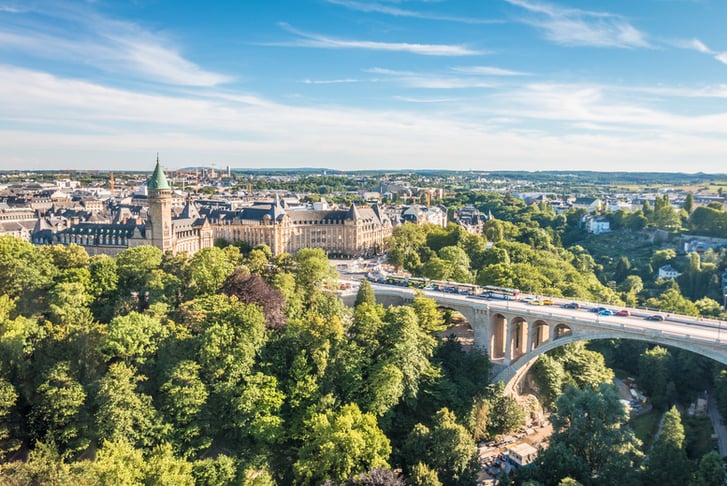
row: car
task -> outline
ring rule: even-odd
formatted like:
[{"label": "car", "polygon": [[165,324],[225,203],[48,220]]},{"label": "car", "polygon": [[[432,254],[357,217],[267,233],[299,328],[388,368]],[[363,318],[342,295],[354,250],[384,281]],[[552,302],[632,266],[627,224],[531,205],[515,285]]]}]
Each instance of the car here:
[{"label": "car", "polygon": [[520,299],[521,302],[528,303],[532,302],[533,300],[537,300],[533,297],[524,297]]},{"label": "car", "polygon": [[608,310],[607,308],[598,306],[600,307],[595,307],[590,309],[589,312],[598,313],[599,313],[604,310]]},{"label": "car", "polygon": [[566,303],[561,305],[561,308],[570,309],[579,309],[580,307],[580,305],[578,303],[574,302],[569,302],[571,303]]},{"label": "car", "polygon": [[546,299],[548,298],[544,299],[543,298],[542,303],[544,305],[553,305],[556,303],[551,299]]},{"label": "car", "polygon": [[603,309],[598,312],[599,315],[607,316],[611,316],[614,315],[614,312],[608,309]]},{"label": "car", "polygon": [[646,317],[646,320],[653,321],[664,321],[664,317],[663,316],[658,314],[653,314],[655,315],[650,315]]},{"label": "car", "polygon": [[615,315],[620,316],[630,316],[630,312],[627,310],[621,310],[617,312],[616,311]]},{"label": "car", "polygon": [[534,299],[528,302],[531,305],[541,306],[544,305],[542,300]]}]

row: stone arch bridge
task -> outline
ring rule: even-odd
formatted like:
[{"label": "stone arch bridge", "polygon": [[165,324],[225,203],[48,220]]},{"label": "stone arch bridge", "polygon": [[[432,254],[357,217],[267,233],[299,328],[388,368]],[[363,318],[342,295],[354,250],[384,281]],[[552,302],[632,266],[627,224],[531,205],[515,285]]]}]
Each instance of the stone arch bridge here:
[{"label": "stone arch bridge", "polygon": [[[694,317],[671,315],[663,321],[650,321],[645,319],[644,311],[633,310],[631,316],[605,316],[582,309],[566,309],[556,306],[536,306],[516,301],[487,300],[469,296],[433,291],[423,291],[425,296],[436,301],[439,306],[460,312],[469,322],[474,334],[474,345],[487,351],[492,362],[496,380],[504,382],[508,392],[513,391],[538,357],[543,353],[566,344],[578,341],[601,339],[631,339],[680,348],[703,355],[727,365],[727,331],[727,327],[724,322],[698,319]],[[408,288],[371,283],[378,302],[385,305],[406,305],[412,301],[416,291]],[[356,296],[354,292],[343,296],[345,302],[351,306]],[[587,308],[603,305],[580,303]]]}]

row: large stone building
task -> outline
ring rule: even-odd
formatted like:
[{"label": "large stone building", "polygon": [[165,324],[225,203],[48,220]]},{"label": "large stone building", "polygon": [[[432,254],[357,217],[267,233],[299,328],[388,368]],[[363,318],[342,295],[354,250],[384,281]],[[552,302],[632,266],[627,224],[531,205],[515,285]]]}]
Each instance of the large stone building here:
[{"label": "large stone building", "polygon": [[303,248],[320,248],[333,256],[353,257],[373,255],[382,252],[385,238],[391,235],[392,223],[376,205],[369,207],[358,207],[353,203],[349,209],[286,209],[277,197],[271,202],[260,202],[233,210],[207,206],[198,209],[189,198],[180,213],[175,215],[172,206],[172,190],[157,159],[156,167],[147,184],[147,205],[146,218],[132,219],[115,218],[114,222],[86,221],[62,226],[51,224],[45,217],[37,221],[31,240],[37,244],[80,244],[91,254],[116,254],[127,248],[143,245],[151,245],[173,253],[187,252],[190,256],[203,248],[212,246],[218,237],[230,243],[244,241],[252,246],[263,244],[269,246],[275,256],[284,252],[294,253]]},{"label": "large stone building", "polygon": [[39,244],[69,244],[73,243],[83,246],[90,255],[101,254],[115,255],[128,248],[144,245],[151,245],[172,253],[187,252],[190,256],[203,248],[212,246],[214,241],[214,232],[207,220],[200,215],[189,200],[179,216],[173,217],[171,209],[172,201],[172,191],[157,159],[156,167],[147,184],[148,200],[148,208],[145,220],[125,220],[117,219],[113,222],[97,222],[89,220],[69,225],[62,229],[50,225],[45,217],[38,220],[31,238],[32,242]]},{"label": "large stone building", "polygon": [[377,205],[359,208],[354,203],[348,210],[325,209],[319,210],[306,208],[286,210],[276,195],[272,203],[258,203],[233,211],[214,209],[202,212],[210,220],[217,238],[222,238],[229,242],[244,241],[252,245],[267,244],[275,255],[285,252],[294,253],[303,248],[311,247],[324,249],[329,255],[349,257],[369,256],[383,251],[384,239],[391,235],[392,227],[390,220],[384,215]]}]

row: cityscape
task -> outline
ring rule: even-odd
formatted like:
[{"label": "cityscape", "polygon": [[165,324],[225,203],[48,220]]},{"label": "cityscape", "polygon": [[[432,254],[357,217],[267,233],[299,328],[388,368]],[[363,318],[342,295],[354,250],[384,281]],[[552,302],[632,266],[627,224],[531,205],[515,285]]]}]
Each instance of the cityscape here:
[{"label": "cityscape", "polygon": [[595,486],[709,486],[727,483],[727,179],[725,134],[726,4],[717,0],[652,0],[579,3],[574,0],[323,0],[235,2],[8,0],[0,3],[0,262],[0,484],[16,485]]}]

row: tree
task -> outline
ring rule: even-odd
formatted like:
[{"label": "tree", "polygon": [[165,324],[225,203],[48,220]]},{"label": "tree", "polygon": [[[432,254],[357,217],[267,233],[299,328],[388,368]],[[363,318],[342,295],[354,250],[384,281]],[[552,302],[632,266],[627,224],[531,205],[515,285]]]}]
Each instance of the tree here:
[{"label": "tree", "polygon": [[175,457],[171,445],[166,442],[154,448],[148,460],[147,467],[147,472],[145,482],[147,484],[158,486],[194,486],[195,482],[192,473],[192,464],[182,458]]},{"label": "tree", "polygon": [[690,486],[724,486],[725,469],[724,464],[718,452],[712,451],[703,456],[700,461],[696,472],[690,483]]},{"label": "tree", "polygon": [[402,448],[401,453],[405,466],[413,471],[417,470],[416,474],[429,476],[428,470],[435,471],[438,479],[444,485],[472,483],[479,467],[476,461],[476,447],[472,438],[465,428],[457,423],[456,416],[444,407],[435,414],[433,427],[429,428],[421,424],[417,424],[409,434]]},{"label": "tree", "polygon": [[388,439],[379,428],[373,415],[362,413],[355,404],[343,405],[339,412],[315,413],[305,424],[305,434],[302,445],[298,452],[298,458],[293,467],[296,480],[303,485],[319,484],[328,479],[339,482],[344,481],[354,475],[378,467],[389,467],[387,462],[391,449]]},{"label": "tree", "polygon": [[693,192],[688,192],[685,198],[682,208],[687,212],[690,216],[694,209],[694,197],[692,193]]},{"label": "tree", "polygon": [[376,297],[372,287],[369,281],[364,279],[360,282],[359,287],[354,305],[354,307],[358,307],[360,304],[365,303],[372,305],[376,305]]},{"label": "tree", "polygon": [[[45,288],[50,285],[52,279],[58,271],[47,254],[42,252],[32,244],[10,235],[1,235],[0,240],[0,294],[16,297],[23,295],[32,299],[33,292]],[[32,310],[38,310],[32,307],[32,302],[28,302]]]},{"label": "tree", "polygon": [[692,465],[687,457],[684,444],[685,435],[679,411],[673,406],[664,416],[660,434],[649,455],[647,466],[642,479],[642,484],[655,486],[668,485],[682,486],[688,483],[691,476]]},{"label": "tree", "polygon": [[19,396],[12,383],[0,377],[0,460],[4,460],[9,454],[13,453],[19,449],[21,445],[18,435],[19,430],[18,417],[16,417],[16,406]]},{"label": "tree", "polygon": [[664,411],[671,402],[672,398],[667,395],[668,387],[667,385],[670,381],[672,362],[672,357],[670,353],[667,349],[660,346],[655,346],[641,354],[638,364],[640,380],[639,381],[645,393],[650,396],[654,406]]},{"label": "tree", "polygon": [[315,289],[320,287],[325,283],[329,283],[337,278],[337,273],[335,269],[329,262],[323,250],[319,248],[303,248],[295,256],[298,266],[296,274],[296,284],[309,295]]},{"label": "tree", "polygon": [[200,250],[189,260],[189,275],[191,280],[190,286],[194,288],[197,295],[205,295],[215,293],[220,287],[228,276],[234,269],[234,263],[229,260],[227,255],[222,249],[215,247],[208,247]]},{"label": "tree", "polygon": [[160,410],[166,419],[173,427],[171,433],[182,452],[195,452],[209,446],[211,441],[204,436],[207,428],[202,413],[209,394],[199,375],[200,365],[190,359],[178,363],[171,371],[168,379],[160,386],[161,400]]},{"label": "tree", "polygon": [[81,384],[71,375],[70,362],[58,362],[48,371],[43,382],[37,387],[35,403],[30,418],[35,437],[40,440],[52,442],[57,445],[61,454],[70,456],[86,448],[89,442],[84,436],[85,428],[85,415],[83,407],[86,400],[86,394]]},{"label": "tree", "polygon": [[168,334],[168,330],[162,325],[159,319],[135,312],[123,316],[116,317],[108,324],[106,333],[102,338],[99,348],[107,361],[117,358],[125,361],[130,364],[140,365],[156,352],[160,341]]},{"label": "tree", "polygon": [[156,413],[150,396],[137,391],[138,384],[146,378],[138,375],[135,368],[122,362],[118,362],[110,365],[106,375],[100,380],[98,393],[96,399],[98,407],[95,417],[96,429],[100,440],[107,440],[112,442],[127,441],[135,444],[148,446],[152,443],[158,428]]},{"label": "tree", "polygon": [[247,272],[244,268],[238,268],[229,275],[222,286],[221,291],[227,295],[237,297],[239,301],[245,304],[254,304],[260,307],[265,317],[265,325],[267,329],[277,329],[284,326],[286,322],[285,309],[286,302],[281,292],[266,282],[261,276]]},{"label": "tree", "polygon": [[408,479],[407,484],[411,486],[442,486],[437,473],[424,463],[420,462],[411,467]]},{"label": "tree", "polygon": [[[639,454],[638,447],[640,443],[626,425],[627,418],[626,413],[613,386],[608,384],[601,384],[595,389],[588,387],[581,389],[568,386],[556,403],[556,413],[550,417],[554,428],[550,449],[556,446],[565,448],[576,460],[586,465],[588,473],[584,475],[584,470],[571,471],[566,474],[581,482],[590,482],[590,478],[598,475],[603,478],[603,484],[617,484],[606,481],[606,477],[618,482],[616,476],[621,475],[621,481],[628,482],[628,477]],[[538,466],[544,470],[557,469],[557,464],[543,460]]]},{"label": "tree", "polygon": [[115,441],[103,440],[101,448],[97,451],[96,459],[91,466],[91,476],[94,480],[90,484],[112,484],[122,486],[136,486],[144,483],[148,468],[141,449],[137,449],[129,442],[121,438]]},{"label": "tree", "polygon": [[140,246],[126,249],[117,255],[116,264],[119,279],[117,289],[118,295],[122,302],[135,303],[138,311],[142,312],[147,308],[149,294],[154,276],[154,270],[158,269],[162,261],[162,251],[158,248],[150,246]]},{"label": "tree", "polygon": [[419,328],[426,332],[432,334],[443,331],[446,327],[441,311],[438,308],[435,300],[425,297],[422,292],[417,291],[411,305],[418,318]]}]

